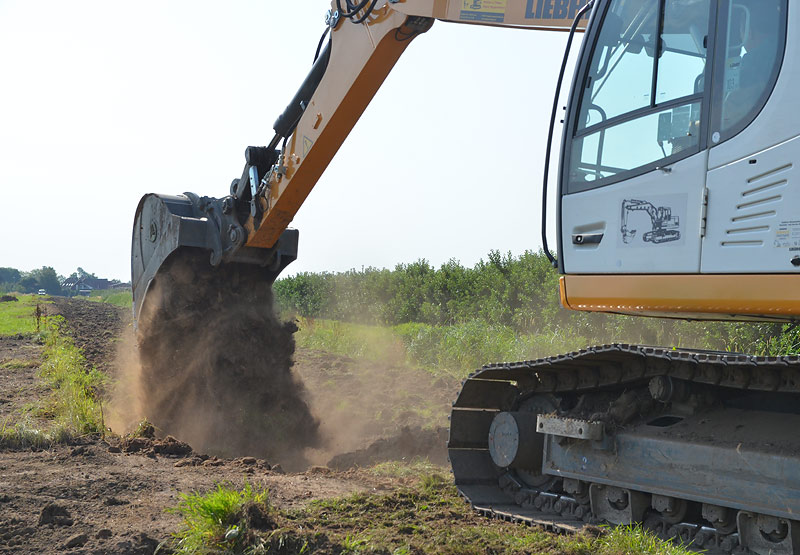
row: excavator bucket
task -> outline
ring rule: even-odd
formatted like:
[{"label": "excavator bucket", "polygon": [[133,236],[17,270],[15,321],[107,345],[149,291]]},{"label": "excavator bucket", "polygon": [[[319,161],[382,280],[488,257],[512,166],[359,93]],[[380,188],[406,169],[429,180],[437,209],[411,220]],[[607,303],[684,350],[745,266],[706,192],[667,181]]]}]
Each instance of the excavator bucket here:
[{"label": "excavator bucket", "polygon": [[298,230],[286,229],[274,247],[268,249],[245,247],[246,232],[240,223],[241,214],[234,197],[215,198],[201,197],[191,193],[176,196],[147,194],[139,202],[134,221],[131,256],[134,321],[137,325],[147,304],[148,296],[154,285],[177,265],[190,266],[194,269],[193,279],[186,283],[186,288],[196,287],[203,280],[229,277],[232,285],[245,267],[248,279],[260,281],[261,286],[269,287],[285,267],[297,258]]}]

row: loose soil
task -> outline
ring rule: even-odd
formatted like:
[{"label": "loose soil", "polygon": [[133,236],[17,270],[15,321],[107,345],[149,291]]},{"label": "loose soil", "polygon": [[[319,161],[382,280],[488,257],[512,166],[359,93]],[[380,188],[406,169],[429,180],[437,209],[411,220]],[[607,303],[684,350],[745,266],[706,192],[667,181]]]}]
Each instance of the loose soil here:
[{"label": "loose soil", "polygon": [[207,252],[184,251],[173,255],[160,269],[149,289],[138,320],[137,339],[140,357],[139,382],[143,414],[159,428],[188,441],[202,450],[227,456],[250,455],[271,459],[280,456],[285,466],[296,469],[309,466],[304,454],[306,449],[320,446],[319,424],[308,405],[305,387],[292,370],[295,324],[281,321],[274,315],[271,283],[265,279],[263,268],[248,264],[226,264],[216,268],[209,265]]},{"label": "loose soil", "polygon": [[[151,554],[179,528],[179,516],[165,511],[178,503],[181,493],[210,490],[219,481],[241,487],[244,481],[269,488],[271,502],[278,508],[302,507],[311,500],[343,496],[354,492],[393,491],[404,479],[379,476],[358,468],[384,460],[400,460],[427,455],[437,462],[444,462],[445,433],[434,424],[445,419],[447,402],[434,415],[431,409],[415,410],[430,403],[423,390],[440,386],[448,397],[456,387],[422,371],[365,363],[314,351],[298,351],[295,371],[307,384],[309,401],[321,423],[321,438],[333,427],[326,419],[343,428],[347,412],[357,407],[349,433],[340,434],[339,444],[329,440],[328,447],[309,452],[309,459],[329,459],[340,471],[318,466],[299,473],[284,474],[280,452],[268,459],[244,452],[228,458],[192,451],[185,438],[159,429],[145,438],[84,438],[71,445],[59,445],[46,450],[0,450],[0,552]],[[65,316],[68,330],[85,353],[88,363],[115,375],[118,370],[116,354],[120,346],[119,336],[130,329],[130,312],[109,305],[78,299],[54,299],[56,304],[48,308]],[[36,377],[43,347],[27,336],[0,338],[0,417],[12,425],[20,421],[22,409],[49,394]],[[326,389],[341,402],[314,404],[329,399]]]}]

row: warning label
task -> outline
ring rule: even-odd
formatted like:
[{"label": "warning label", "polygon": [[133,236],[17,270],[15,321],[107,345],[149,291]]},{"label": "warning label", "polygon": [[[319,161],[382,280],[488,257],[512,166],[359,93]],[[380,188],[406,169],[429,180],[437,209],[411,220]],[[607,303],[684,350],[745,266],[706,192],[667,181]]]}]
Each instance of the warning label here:
[{"label": "warning label", "polygon": [[500,23],[504,22],[507,0],[462,0],[462,8],[460,14],[460,19],[464,21],[476,21]]},{"label": "warning label", "polygon": [[774,243],[774,247],[779,248],[793,248],[800,247],[800,220],[786,220],[780,222],[776,231]]},{"label": "warning label", "polygon": [[312,145],[313,147],[314,142],[306,136],[304,136],[303,139],[303,156],[305,157],[311,149]]}]

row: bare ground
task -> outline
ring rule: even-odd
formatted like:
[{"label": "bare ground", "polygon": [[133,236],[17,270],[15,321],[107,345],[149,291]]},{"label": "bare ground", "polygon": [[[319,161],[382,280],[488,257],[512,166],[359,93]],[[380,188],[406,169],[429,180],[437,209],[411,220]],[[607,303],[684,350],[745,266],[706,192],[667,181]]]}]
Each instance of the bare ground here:
[{"label": "bare ground", "polygon": [[[442,416],[429,411],[395,410],[392,405],[426,406],[422,392],[435,386],[449,396],[456,385],[440,382],[423,372],[393,368],[365,368],[362,363],[317,352],[299,352],[296,370],[307,382],[312,399],[325,400],[324,390],[333,388],[342,402],[318,405],[330,415],[330,426],[346,429],[329,451],[316,453],[317,458],[339,453],[331,462],[341,471],[316,466],[302,473],[284,474],[278,460],[266,461],[240,454],[238,458],[219,459],[178,449],[158,448],[159,440],[145,440],[137,447],[116,438],[85,438],[72,445],[56,446],[47,450],[0,451],[0,552],[150,554],[179,527],[179,518],[166,510],[176,505],[182,492],[209,490],[219,481],[241,486],[244,480],[269,488],[272,504],[286,509],[314,500],[358,492],[394,489],[403,480],[376,476],[353,467],[424,454],[443,463],[445,438],[442,430],[428,424],[442,420]],[[120,334],[131,324],[128,312],[109,305],[81,300],[57,299],[55,309],[65,317],[77,344],[83,349],[88,363],[113,374],[114,356]],[[18,421],[22,409],[48,393],[35,378],[43,349],[32,338],[0,338],[0,423]],[[372,371],[390,376],[380,385],[367,383]],[[370,388],[378,393],[373,400],[358,404]],[[384,433],[391,436],[384,441],[370,442]],[[400,387],[401,382],[415,383],[414,387]]]}]

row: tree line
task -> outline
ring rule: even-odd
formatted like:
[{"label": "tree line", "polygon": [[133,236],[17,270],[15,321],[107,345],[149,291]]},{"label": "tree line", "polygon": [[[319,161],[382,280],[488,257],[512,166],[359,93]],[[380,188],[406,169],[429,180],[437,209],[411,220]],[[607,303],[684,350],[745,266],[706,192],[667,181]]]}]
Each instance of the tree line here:
[{"label": "tree line", "polygon": [[788,328],[779,324],[760,324],[701,322],[575,312],[563,309],[559,302],[558,274],[541,251],[527,251],[518,256],[492,251],[472,267],[467,267],[452,259],[437,268],[424,259],[396,266],[393,270],[372,268],[333,273],[303,273],[279,279],[273,286],[277,308],[286,314],[364,324],[392,326],[410,323],[419,323],[434,326],[455,326],[477,321],[518,334],[575,334],[592,342],[618,341],[656,345],[673,345],[766,352],[769,344],[777,342]]},{"label": "tree line", "polygon": [[[18,292],[26,294],[35,293],[43,289],[48,295],[68,295],[73,293],[61,286],[69,278],[77,279],[90,277],[97,278],[94,274],[86,271],[80,267],[68,277],[60,276],[51,266],[45,266],[28,272],[9,267],[0,267],[0,293]],[[112,280],[111,284],[120,284],[119,280]]]}]

